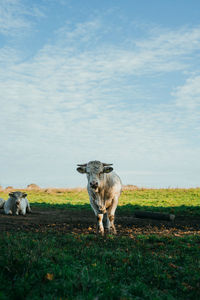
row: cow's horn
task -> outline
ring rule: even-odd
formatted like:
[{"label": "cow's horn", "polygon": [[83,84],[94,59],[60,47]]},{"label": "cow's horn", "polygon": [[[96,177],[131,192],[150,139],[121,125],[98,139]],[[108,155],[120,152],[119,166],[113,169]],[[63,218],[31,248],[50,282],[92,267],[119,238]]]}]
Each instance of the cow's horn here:
[{"label": "cow's horn", "polygon": [[86,164],[77,164],[77,166],[83,167],[87,166],[87,162]]},{"label": "cow's horn", "polygon": [[103,163],[103,166],[110,166],[114,164],[111,164]]}]

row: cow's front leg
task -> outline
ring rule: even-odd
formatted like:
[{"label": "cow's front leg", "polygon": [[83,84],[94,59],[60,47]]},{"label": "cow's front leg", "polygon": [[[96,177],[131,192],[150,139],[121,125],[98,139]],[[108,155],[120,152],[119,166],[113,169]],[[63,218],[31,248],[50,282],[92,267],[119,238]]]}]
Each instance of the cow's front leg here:
[{"label": "cow's front leg", "polygon": [[116,230],[114,223],[115,217],[115,213],[117,206],[118,202],[118,198],[116,198],[118,197],[114,198],[112,205],[108,208],[107,212],[110,223],[110,228],[111,228],[113,233],[115,234],[117,233]]},{"label": "cow's front leg", "polygon": [[103,214],[98,214],[97,217],[97,233],[100,233],[103,237],[104,233],[103,220]]},{"label": "cow's front leg", "polygon": [[32,212],[30,206],[29,202],[26,208],[26,212],[28,213],[31,213]]},{"label": "cow's front leg", "polygon": [[21,213],[24,217],[26,214],[26,208],[24,208],[21,210]]},{"label": "cow's front leg", "polygon": [[114,215],[109,214],[108,217],[109,217],[110,225],[111,229],[112,227],[112,231],[115,235],[117,233],[116,230],[114,223]]}]

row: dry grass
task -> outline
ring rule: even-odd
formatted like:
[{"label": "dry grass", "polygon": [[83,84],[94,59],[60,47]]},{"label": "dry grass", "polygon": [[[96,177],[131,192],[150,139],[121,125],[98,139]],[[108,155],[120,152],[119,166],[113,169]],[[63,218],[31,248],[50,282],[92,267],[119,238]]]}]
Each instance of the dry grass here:
[{"label": "dry grass", "polygon": [[86,188],[79,187],[73,188],[50,188],[52,187],[45,188],[35,187],[19,188],[15,188],[10,186],[3,189],[4,188],[0,188],[0,191],[5,192],[10,192],[18,190],[23,191],[38,191],[47,193],[51,194],[57,193],[74,192],[79,192],[86,191]]},{"label": "dry grass", "polygon": [[142,188],[139,188],[139,187],[135,185],[129,185],[131,184],[127,185],[123,185],[122,188],[123,191],[128,190],[138,190]]},{"label": "dry grass", "polygon": [[[1,185],[0,188],[0,192],[10,192],[18,190],[23,191],[29,192],[30,191],[35,191],[42,192],[50,194],[56,194],[68,192],[83,192],[87,190],[86,187],[64,188],[60,188],[50,187],[42,188],[35,184],[31,184],[24,188],[15,188],[11,186],[4,188]],[[122,187],[122,191],[139,191],[158,190],[162,191],[169,190],[178,190],[182,191],[193,190],[197,189],[200,187],[192,188],[175,188],[171,187],[167,188],[153,188],[139,187],[135,185],[127,184],[129,185],[123,185]]]}]

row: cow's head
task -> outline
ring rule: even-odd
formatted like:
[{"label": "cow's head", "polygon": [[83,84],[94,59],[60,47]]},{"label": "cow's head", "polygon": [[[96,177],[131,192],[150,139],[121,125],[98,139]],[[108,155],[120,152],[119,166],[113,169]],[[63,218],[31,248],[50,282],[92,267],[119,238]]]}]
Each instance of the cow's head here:
[{"label": "cow's head", "polygon": [[103,163],[99,161],[91,161],[86,164],[84,164],[78,165],[77,171],[81,173],[87,173],[88,183],[91,189],[95,190],[93,191],[98,191],[98,187],[102,184],[101,183],[104,179],[104,175],[105,173],[109,173],[113,171],[113,168],[110,166],[113,164],[109,164]]},{"label": "cow's head", "polygon": [[17,191],[15,192],[13,192],[9,193],[9,195],[13,200],[18,208],[18,206],[19,206],[22,199],[25,198],[26,198],[27,194],[23,192]]}]

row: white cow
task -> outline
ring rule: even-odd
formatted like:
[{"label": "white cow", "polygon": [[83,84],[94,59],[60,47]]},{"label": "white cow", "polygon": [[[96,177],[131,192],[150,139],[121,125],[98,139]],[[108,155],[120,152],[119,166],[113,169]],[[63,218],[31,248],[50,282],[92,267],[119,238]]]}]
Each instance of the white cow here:
[{"label": "white cow", "polygon": [[20,214],[25,215],[27,211],[28,212],[31,212],[30,204],[29,203],[27,197],[26,199],[27,194],[19,191],[15,191],[17,192],[13,192],[9,193],[9,198],[6,202],[5,200],[4,209],[5,214],[10,214],[10,215],[14,214],[18,215]]},{"label": "white cow", "polygon": [[5,200],[2,198],[0,198],[0,209],[4,207]]},{"label": "white cow", "polygon": [[77,171],[81,173],[86,173],[87,175],[88,183],[87,188],[90,200],[91,207],[93,208],[94,212],[97,217],[97,229],[102,235],[104,234],[103,219],[104,213],[107,216],[106,227],[110,233],[110,229],[112,229],[113,233],[116,234],[116,231],[114,223],[115,210],[116,210],[118,204],[118,200],[121,193],[122,185],[121,181],[119,177],[116,173],[112,172],[113,171],[112,164],[106,164],[99,161],[91,161],[86,164],[78,165]]}]

